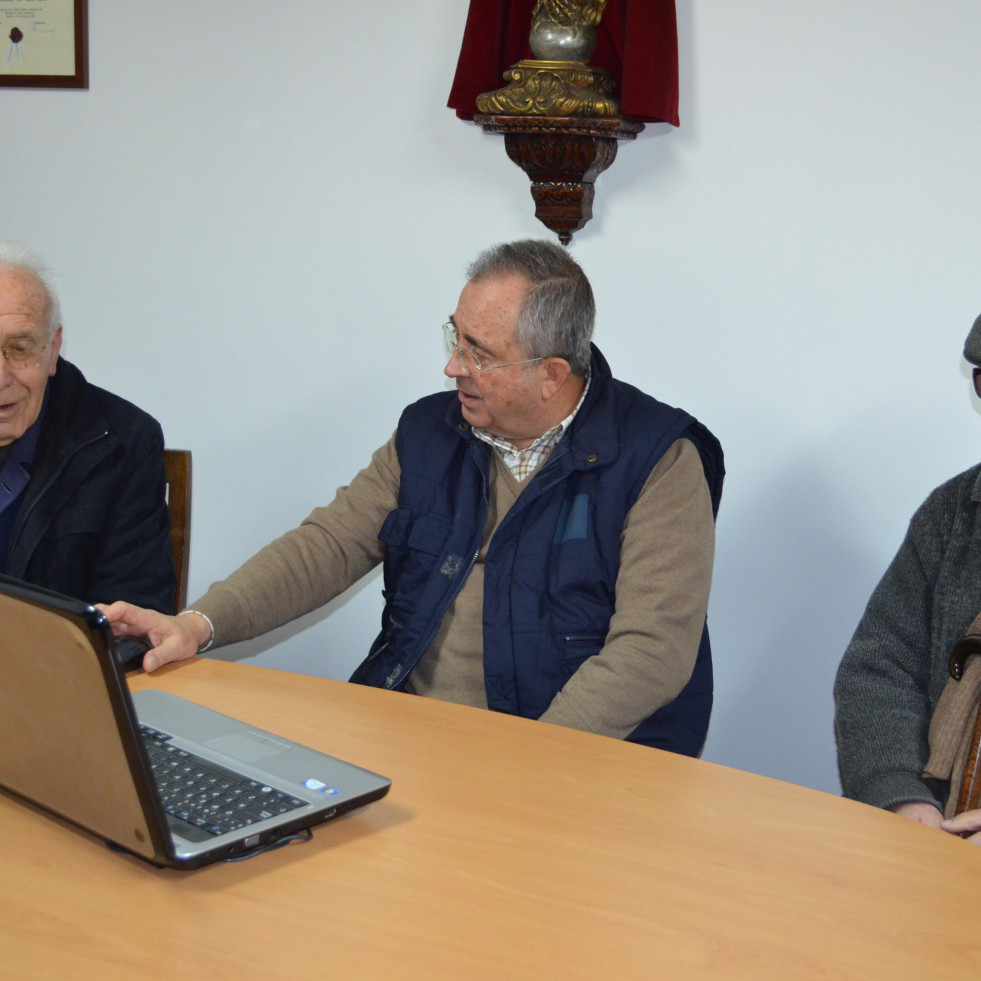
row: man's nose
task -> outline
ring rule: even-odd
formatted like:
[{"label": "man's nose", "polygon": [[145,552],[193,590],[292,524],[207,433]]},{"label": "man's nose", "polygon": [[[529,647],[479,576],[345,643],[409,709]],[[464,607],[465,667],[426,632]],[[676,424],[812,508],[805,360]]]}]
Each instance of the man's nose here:
[{"label": "man's nose", "polygon": [[447,377],[454,378],[462,377],[469,374],[458,351],[454,350],[450,356],[444,368],[444,373]]}]

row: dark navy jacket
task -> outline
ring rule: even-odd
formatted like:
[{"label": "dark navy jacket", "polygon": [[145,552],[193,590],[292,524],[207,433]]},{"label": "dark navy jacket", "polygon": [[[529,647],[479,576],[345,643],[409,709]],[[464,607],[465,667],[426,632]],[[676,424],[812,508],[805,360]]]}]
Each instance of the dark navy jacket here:
[{"label": "dark navy jacket", "polygon": [[[694,418],[612,378],[607,363],[594,346],[591,384],[584,404],[548,460],[503,519],[488,548],[484,566],[483,651],[486,694],[490,709],[537,719],[578,667],[603,647],[614,608],[622,527],[654,465],[677,438],[688,437],[699,450],[716,512],[724,470],[721,448],[713,435]],[[426,397],[404,410],[396,437],[401,473],[399,506],[388,516],[378,536],[385,546],[383,630],[351,681],[394,689],[400,688],[437,633],[442,616],[465,581],[479,552],[486,517],[491,448],[474,436],[463,418],[455,392]],[[692,678],[676,699],[651,716],[631,733],[628,739],[694,756],[704,744],[712,702],[711,653],[706,629],[703,634]]]},{"label": "dark navy jacket", "polygon": [[50,394],[27,486],[20,501],[11,534],[6,570],[9,575],[91,603],[124,600],[168,613],[172,612],[176,582],[169,536],[169,516],[166,505],[162,430],[151,416],[125,400],[88,383],[77,367],[60,358],[55,376],[47,382]]}]

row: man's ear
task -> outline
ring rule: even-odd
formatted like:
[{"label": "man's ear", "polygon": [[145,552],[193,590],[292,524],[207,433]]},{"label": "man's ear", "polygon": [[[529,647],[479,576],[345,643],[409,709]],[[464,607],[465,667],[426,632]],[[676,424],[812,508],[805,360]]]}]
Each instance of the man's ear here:
[{"label": "man's ear", "polygon": [[563,386],[571,373],[571,366],[564,358],[553,357],[545,360],[541,366],[544,370],[545,376],[542,386],[542,394],[543,402],[551,399]]}]

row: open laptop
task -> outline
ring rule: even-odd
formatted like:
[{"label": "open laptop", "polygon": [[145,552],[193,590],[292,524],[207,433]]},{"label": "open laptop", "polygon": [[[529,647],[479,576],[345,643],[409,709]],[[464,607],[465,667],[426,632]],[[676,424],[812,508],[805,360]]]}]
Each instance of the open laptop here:
[{"label": "open laptop", "polygon": [[264,850],[305,834],[310,827],[386,795],[389,779],[159,690],[129,692],[107,621],[93,606],[0,575],[0,786],[78,825],[117,847],[158,865],[187,869]]}]

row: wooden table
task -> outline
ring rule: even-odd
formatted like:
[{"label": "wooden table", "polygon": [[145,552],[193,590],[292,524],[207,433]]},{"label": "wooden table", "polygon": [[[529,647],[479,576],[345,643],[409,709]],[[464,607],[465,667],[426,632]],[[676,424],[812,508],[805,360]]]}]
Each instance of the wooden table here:
[{"label": "wooden table", "polygon": [[981,969],[981,848],[898,817],[826,794],[724,767],[552,726],[416,697],[250,666],[201,659],[131,680],[134,688],[156,685],[383,773],[394,781],[388,798],[315,830],[314,839],[236,864],[221,864],[193,872],[164,871],[107,849],[101,842],[0,793],[0,977],[69,981],[93,978],[529,979],[826,978],[968,978]]}]

